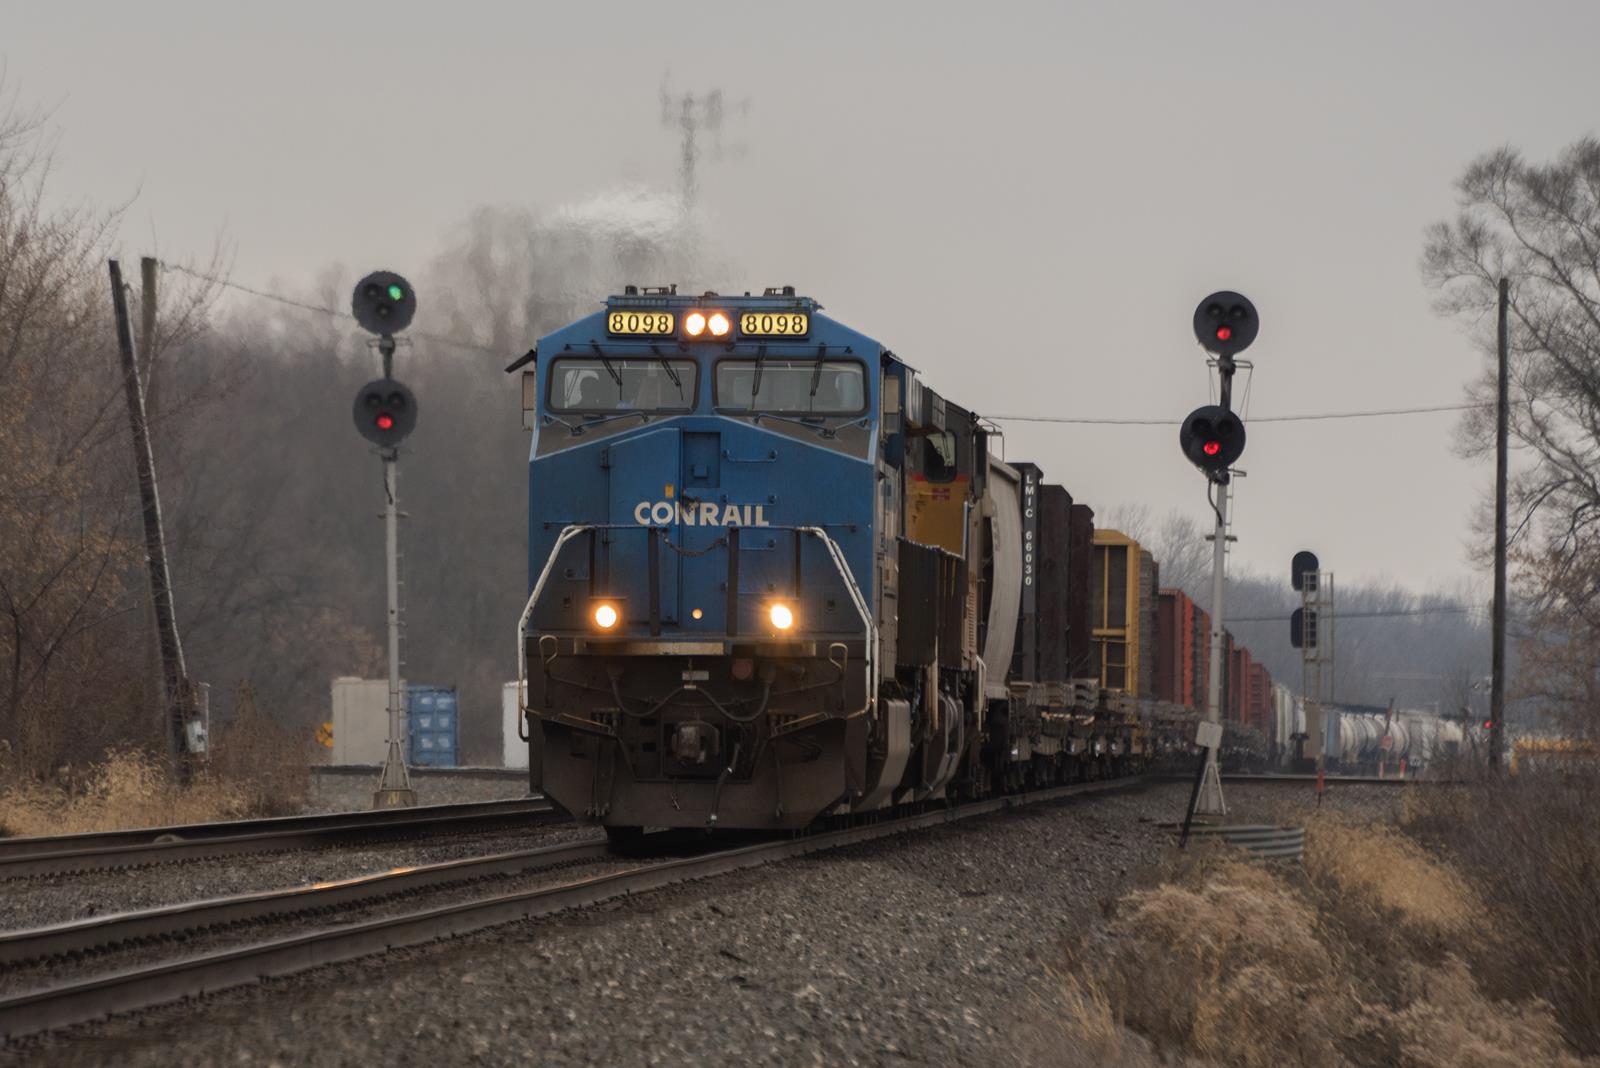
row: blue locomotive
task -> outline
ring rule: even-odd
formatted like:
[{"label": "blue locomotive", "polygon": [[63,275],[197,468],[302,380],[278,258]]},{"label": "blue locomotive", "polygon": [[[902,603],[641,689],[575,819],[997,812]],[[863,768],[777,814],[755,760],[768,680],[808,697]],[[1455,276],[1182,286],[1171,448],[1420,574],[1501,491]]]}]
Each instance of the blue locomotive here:
[{"label": "blue locomotive", "polygon": [[[1095,688],[1084,626],[1070,627],[1083,652],[1069,652],[1066,579],[1047,592],[1036,587],[1035,467],[1023,473],[991,456],[985,423],[932,390],[884,345],[824,315],[819,304],[787,287],[734,297],[630,286],[595,313],[541,339],[525,380],[524,408],[535,434],[529,468],[529,596],[517,629],[532,785],[577,816],[625,837],[648,825],[798,829],[826,814],[849,815],[1110,770],[1147,755],[1155,744]],[[1066,541],[1048,551],[1058,564],[1069,550]]]}]

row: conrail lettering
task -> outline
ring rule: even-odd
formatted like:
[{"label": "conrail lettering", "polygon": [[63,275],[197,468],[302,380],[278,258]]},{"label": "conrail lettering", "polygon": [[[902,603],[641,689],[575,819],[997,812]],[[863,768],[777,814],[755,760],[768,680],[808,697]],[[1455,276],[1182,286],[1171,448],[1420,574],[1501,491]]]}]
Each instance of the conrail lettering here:
[{"label": "conrail lettering", "polygon": [[637,524],[662,526],[673,523],[680,523],[687,526],[721,526],[762,527],[770,525],[764,514],[765,506],[731,504],[723,506],[713,502],[689,502],[679,500],[675,501],[639,502],[632,513]]}]

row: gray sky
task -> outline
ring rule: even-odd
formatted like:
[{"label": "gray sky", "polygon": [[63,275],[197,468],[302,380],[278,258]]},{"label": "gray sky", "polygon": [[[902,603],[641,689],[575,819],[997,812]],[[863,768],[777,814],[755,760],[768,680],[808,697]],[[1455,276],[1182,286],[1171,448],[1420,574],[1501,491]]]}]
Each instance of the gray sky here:
[{"label": "gray sky", "polygon": [[[1455,403],[1479,359],[1457,326],[1434,317],[1416,269],[1422,227],[1453,210],[1452,182],[1471,156],[1507,142],[1540,159],[1598,126],[1600,3],[1379,3],[867,4],[474,4],[470,3],[72,4],[0,0],[0,49],[10,90],[53,109],[62,136],[54,188],[58,197],[132,203],[121,236],[126,253],[203,258],[220,233],[235,244],[234,280],[304,293],[329,264],[420,272],[471,209],[487,202],[551,210],[624,182],[674,189],[677,135],[661,127],[656,95],[665,71],[677,91],[716,88],[750,108],[726,122],[723,159],[704,170],[702,204],[732,277],[682,280],[728,291],[792,282],[920,368],[938,391],[980,412],[1176,418],[1208,399],[1206,371],[1188,324],[1196,301],[1217,287],[1243,290],[1263,312],[1249,412],[1259,415]],[[1237,504],[1238,560],[1285,572],[1293,550],[1312,547],[1345,582],[1384,574],[1418,587],[1468,577],[1464,529],[1492,470],[1452,457],[1452,414],[1252,427]],[[1173,427],[1011,427],[1007,456],[1032,460],[1100,511],[1130,501],[1206,515],[1203,480],[1180,459]]]}]

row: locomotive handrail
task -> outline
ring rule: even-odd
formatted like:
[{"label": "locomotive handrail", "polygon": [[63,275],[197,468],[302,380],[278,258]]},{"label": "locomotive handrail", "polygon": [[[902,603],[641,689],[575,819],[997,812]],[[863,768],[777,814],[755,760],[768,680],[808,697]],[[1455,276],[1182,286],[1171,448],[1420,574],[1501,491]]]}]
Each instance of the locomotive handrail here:
[{"label": "locomotive handrail", "polygon": [[[526,625],[536,603],[546,584],[561,550],[566,543],[586,531],[594,529],[593,525],[568,525],[560,533],[520,616],[517,631],[518,693],[519,711],[525,718],[529,712],[526,697],[527,672],[525,640]],[[530,737],[532,728],[530,723]]]},{"label": "locomotive handrail", "polygon": [[[822,527],[773,525],[761,529],[788,530],[816,537],[821,541],[844,584],[866,632],[866,680],[864,706],[845,718],[853,718],[870,712],[875,708],[877,692],[876,669],[878,633],[865,597],[849,568],[838,545]],[[520,615],[517,630],[518,698],[519,710],[523,716],[528,716],[527,691],[526,626],[564,545],[581,534],[599,530],[649,530],[655,528],[624,524],[571,524],[562,529]]]},{"label": "locomotive handrail", "polygon": [[871,712],[876,703],[876,660],[878,640],[877,630],[864,596],[850,571],[836,542],[820,527],[798,527],[793,529],[818,537],[827,549],[851,596],[867,634],[866,654],[867,668],[867,681],[864,707],[849,718]]}]

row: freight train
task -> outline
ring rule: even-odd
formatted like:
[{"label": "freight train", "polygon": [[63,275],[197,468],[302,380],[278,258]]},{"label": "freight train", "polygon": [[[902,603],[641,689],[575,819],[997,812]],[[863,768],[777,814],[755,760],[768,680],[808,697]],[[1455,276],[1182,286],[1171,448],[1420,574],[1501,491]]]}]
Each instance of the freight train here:
[{"label": "freight train", "polygon": [[[580,818],[625,839],[650,826],[799,830],[815,821],[1128,772],[1191,754],[1195,720],[1206,699],[1210,623],[1184,592],[1160,588],[1158,563],[1132,537],[1094,526],[1092,510],[1032,464],[1002,461],[993,425],[933,389],[885,345],[821,313],[821,305],[787,287],[734,297],[629,286],[600,310],[540,339],[523,376],[525,424],[535,432],[529,462],[529,594],[517,627],[520,705],[528,730],[530,784]],[[1231,638],[1225,662],[1225,762],[1267,761],[1276,740],[1272,680]]]}]

